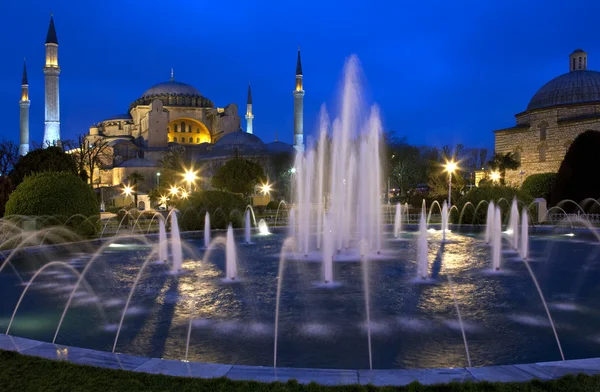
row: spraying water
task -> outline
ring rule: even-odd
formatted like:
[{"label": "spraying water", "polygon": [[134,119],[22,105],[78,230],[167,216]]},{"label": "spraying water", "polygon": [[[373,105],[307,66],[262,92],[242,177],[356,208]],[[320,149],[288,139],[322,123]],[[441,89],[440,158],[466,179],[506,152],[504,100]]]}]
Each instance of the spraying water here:
[{"label": "spraying water", "polygon": [[208,212],[206,212],[205,216],[204,235],[204,242],[205,248],[208,248],[210,243],[211,237],[211,232],[210,234],[211,227],[210,220],[210,216]]},{"label": "spraying water", "polygon": [[161,218],[159,218],[159,260],[162,261],[166,262],[168,258],[168,243],[165,224],[164,218],[163,220],[161,216]]},{"label": "spraying water", "polygon": [[[368,351],[369,367],[371,371],[373,369],[372,360],[371,326],[370,309],[370,292],[369,281],[370,283],[369,274],[369,261],[368,257],[362,256],[361,259],[363,279],[364,289],[365,308],[366,318],[367,333],[368,343]],[[361,249],[366,248],[367,245],[365,240],[361,240],[359,245]],[[366,254],[367,252],[361,251],[361,253]]]},{"label": "spraying water", "polygon": [[527,208],[524,207],[522,211],[521,220],[522,220],[521,225],[521,238],[520,255],[523,260],[526,260],[528,257],[529,246],[528,239],[528,217]]},{"label": "spraying water", "polygon": [[491,235],[492,247],[492,266],[495,271],[500,271],[501,255],[502,238],[501,215],[501,211],[499,207],[496,207],[494,212],[493,227]]},{"label": "spraying water", "polygon": [[177,212],[175,211],[171,215],[171,246],[173,262],[172,265],[172,272],[176,272],[181,271],[182,267],[182,248],[180,234],[177,217]]},{"label": "spraying water", "polygon": [[267,223],[266,222],[264,219],[260,219],[258,223],[258,228],[260,236],[261,235],[266,235],[270,234]]},{"label": "spraying water", "polygon": [[494,224],[495,207],[493,201],[491,201],[488,205],[486,220],[485,235],[485,243],[489,245],[491,238],[491,234],[493,230]]},{"label": "spraying water", "polygon": [[519,246],[518,236],[519,232],[519,214],[517,202],[517,198],[513,198],[510,214],[508,231],[511,237],[511,244],[514,250],[518,250]]},{"label": "spraying water", "polygon": [[325,283],[329,283],[333,282],[333,265],[334,245],[334,241],[333,232],[331,228],[331,220],[329,216],[325,216],[324,221],[324,225],[322,247],[323,280]]},{"label": "spraying water", "polygon": [[399,237],[399,234],[402,229],[402,206],[399,202],[396,206],[394,221],[394,237],[397,238]]},{"label": "spraying water", "polygon": [[232,224],[230,223],[227,230],[226,245],[226,280],[234,281],[238,278],[236,249],[233,231]]},{"label": "spraying water", "polygon": [[448,205],[446,200],[444,200],[441,215],[441,223],[442,237],[442,241],[446,241],[446,233],[448,229]]},{"label": "spraying water", "polygon": [[[428,275],[428,255],[427,226],[424,209],[423,208],[420,216],[419,227],[418,245],[417,252],[417,279],[421,279],[425,280]],[[423,202],[423,207],[424,208],[426,202]]]},{"label": "spraying water", "polygon": [[250,210],[246,208],[245,217],[245,228],[244,232],[245,236],[245,243],[250,245],[251,241],[251,223]]},{"label": "spraying water", "polygon": [[[296,233],[295,210],[295,209],[296,208],[292,207],[289,210],[288,222],[289,228],[289,236],[295,239]],[[296,244],[294,241],[294,246],[296,246]]]}]

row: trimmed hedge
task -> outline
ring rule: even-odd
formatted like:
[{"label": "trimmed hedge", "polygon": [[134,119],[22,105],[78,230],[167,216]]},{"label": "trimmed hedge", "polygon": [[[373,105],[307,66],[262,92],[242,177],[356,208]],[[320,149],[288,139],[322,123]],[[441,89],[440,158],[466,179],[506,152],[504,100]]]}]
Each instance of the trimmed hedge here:
[{"label": "trimmed hedge", "polygon": [[[92,190],[79,176],[66,172],[44,172],[27,176],[21,184],[12,192],[6,205],[5,215],[46,216],[58,217],[68,227],[80,235],[87,236],[94,235],[97,231],[97,225],[93,217],[99,217],[99,206],[96,196]],[[38,220],[38,229],[56,224],[56,220],[52,219]]]},{"label": "trimmed hedge", "polygon": [[554,185],[556,181],[557,175],[556,173],[542,173],[538,174],[534,174],[527,177],[521,186],[521,190],[527,193],[533,198],[543,198],[548,200],[552,191]]},{"label": "trimmed hedge", "polygon": [[[500,204],[504,221],[506,213],[508,214],[510,204],[515,196],[519,202],[519,210],[523,208],[523,203],[529,205],[532,200],[531,196],[519,189],[507,186],[483,186],[474,188],[459,199],[456,205],[458,212],[453,210],[451,219],[455,223],[459,223],[460,215],[466,204],[470,202],[473,206],[469,206],[465,209],[460,223],[465,224],[482,224],[486,222],[487,208],[487,203],[481,201],[489,202],[493,200],[496,204],[500,199],[506,199],[506,204],[504,201]],[[477,211],[475,216],[475,209]]]},{"label": "trimmed hedge", "polygon": [[194,192],[188,199],[181,202],[177,206],[181,213],[180,224],[182,230],[204,230],[204,219],[206,212],[209,212],[211,220],[211,229],[226,229],[230,221],[234,227],[242,227],[244,211],[248,203],[239,195],[224,191],[212,190]]}]

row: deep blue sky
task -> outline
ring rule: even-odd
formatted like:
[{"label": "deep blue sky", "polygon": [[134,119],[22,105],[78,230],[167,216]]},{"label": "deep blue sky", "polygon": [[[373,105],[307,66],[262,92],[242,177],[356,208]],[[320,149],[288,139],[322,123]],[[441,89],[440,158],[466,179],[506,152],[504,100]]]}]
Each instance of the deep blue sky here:
[{"label": "deep blue sky", "polygon": [[364,68],[369,96],[381,106],[385,127],[408,137],[411,143],[443,145],[461,142],[469,147],[493,147],[493,130],[514,125],[514,114],[524,110],[531,96],[548,80],[568,71],[568,55],[578,46],[589,52],[589,68],[600,70],[600,42],[597,31],[599,0],[410,1],[369,2],[362,0],[245,1],[65,0],[21,0],[0,2],[2,50],[0,65],[0,136],[18,141],[20,84],[23,57],[27,57],[31,100],[31,139],[42,140],[44,114],[43,81],[44,45],[50,12],[54,13],[59,45],[62,138],[73,138],[101,119],[127,111],[129,104],[154,84],[168,80],[171,66],[175,69],[175,79],[191,84],[221,107],[233,102],[238,104],[243,117],[248,80],[253,84],[254,132],[266,142],[274,140],[277,131],[280,140],[291,142],[293,131],[293,90],[297,46],[301,45],[305,88],[305,134],[314,134],[321,103],[335,104],[345,57],[356,52]]}]

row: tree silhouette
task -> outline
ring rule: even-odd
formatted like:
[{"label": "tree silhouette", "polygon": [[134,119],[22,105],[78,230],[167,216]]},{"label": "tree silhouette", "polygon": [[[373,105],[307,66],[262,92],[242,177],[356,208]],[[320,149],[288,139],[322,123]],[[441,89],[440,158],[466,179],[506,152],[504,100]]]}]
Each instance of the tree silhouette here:
[{"label": "tree silhouette", "polygon": [[509,152],[504,154],[500,153],[496,153],[491,161],[488,162],[488,166],[493,170],[499,171],[500,175],[500,181],[501,185],[505,185],[505,178],[506,170],[517,170],[520,166],[520,161],[516,160],[514,154]]}]

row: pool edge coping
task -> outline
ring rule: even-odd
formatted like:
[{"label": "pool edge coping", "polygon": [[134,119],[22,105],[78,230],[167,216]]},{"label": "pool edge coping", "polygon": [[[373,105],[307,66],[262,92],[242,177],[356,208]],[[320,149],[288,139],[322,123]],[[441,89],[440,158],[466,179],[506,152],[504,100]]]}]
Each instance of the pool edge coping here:
[{"label": "pool edge coping", "polygon": [[570,374],[584,373],[590,375],[600,374],[600,357],[560,361],[476,367],[372,370],[364,369],[339,369],[271,367],[208,363],[136,356],[49,343],[10,335],[0,334],[0,349],[53,360],[67,361],[71,363],[154,374],[200,378],[213,378],[226,377],[232,380],[240,380],[264,382],[285,382],[292,379],[304,384],[312,382],[325,385],[370,384],[378,386],[403,386],[415,381],[425,384],[440,384],[452,382],[478,381],[505,382],[524,382],[532,379],[551,380]]}]

